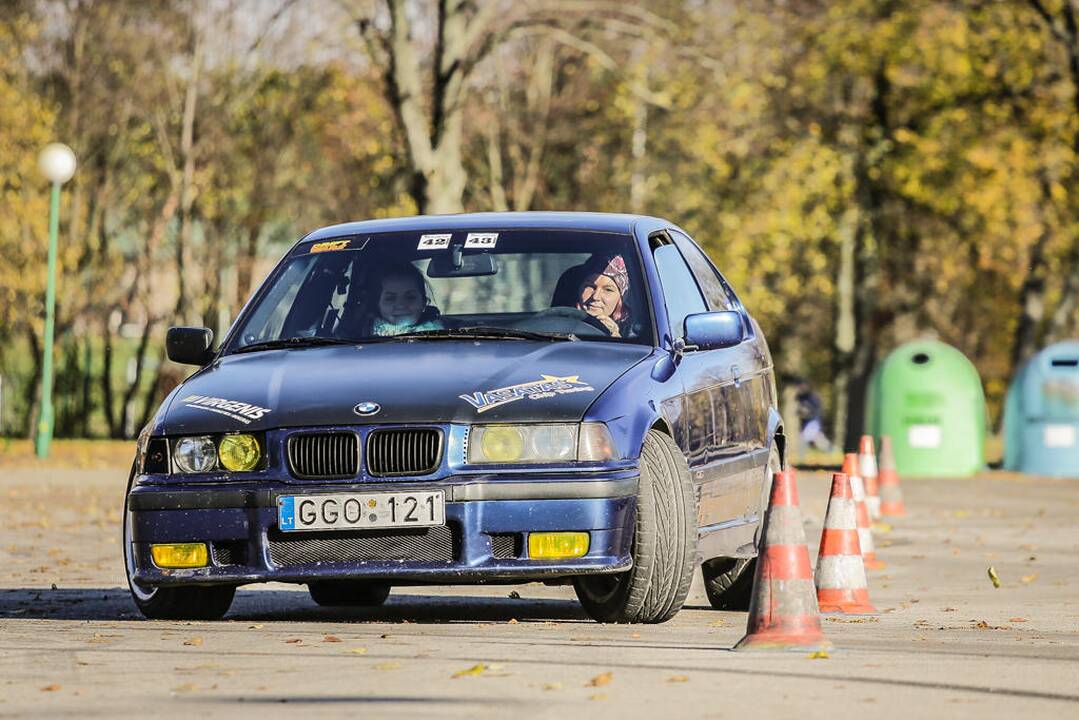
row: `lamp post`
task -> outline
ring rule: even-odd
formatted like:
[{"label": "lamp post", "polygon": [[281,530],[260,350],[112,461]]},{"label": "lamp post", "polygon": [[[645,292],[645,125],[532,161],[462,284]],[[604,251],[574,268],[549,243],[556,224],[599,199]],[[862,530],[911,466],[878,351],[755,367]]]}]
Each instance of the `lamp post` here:
[{"label": "lamp post", "polygon": [[52,184],[50,208],[47,287],[46,292],[46,317],[44,339],[44,353],[42,369],[42,391],[41,408],[36,437],[36,453],[39,458],[47,457],[52,436],[54,415],[52,402],[55,295],[58,232],[61,185],[73,177],[76,167],[76,157],[71,148],[61,143],[51,143],[44,148],[39,157],[39,169]]}]

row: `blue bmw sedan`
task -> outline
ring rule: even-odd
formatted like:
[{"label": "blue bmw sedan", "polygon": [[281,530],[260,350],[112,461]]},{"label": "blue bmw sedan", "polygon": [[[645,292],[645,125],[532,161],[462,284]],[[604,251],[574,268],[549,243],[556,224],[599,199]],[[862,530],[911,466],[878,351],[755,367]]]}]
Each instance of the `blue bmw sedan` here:
[{"label": "blue bmw sedan", "polygon": [[541,582],[572,584],[587,614],[601,622],[663,622],[678,613],[698,564],[714,607],[746,607],[771,475],[783,466],[783,438],[770,353],[760,329],[724,278],[689,236],[667,220],[642,216],[578,213],[499,213],[375,220],[326,227],[298,240],[255,292],[218,347],[206,328],[173,327],[167,335],[168,358],[200,368],[170,394],[140,436],[125,501],[122,543],[132,598],[146,617],[213,619],[225,615],[239,585],[272,581],[306,584],[314,601],[323,605],[378,605],[396,585]]}]

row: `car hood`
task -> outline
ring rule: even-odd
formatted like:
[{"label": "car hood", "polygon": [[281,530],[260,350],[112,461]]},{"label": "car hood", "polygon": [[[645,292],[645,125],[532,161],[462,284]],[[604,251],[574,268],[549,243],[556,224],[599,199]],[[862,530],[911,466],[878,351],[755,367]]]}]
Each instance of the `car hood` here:
[{"label": "car hood", "polygon": [[[651,354],[649,347],[614,343],[468,340],[395,342],[252,352],[224,356],[186,381],[174,394],[162,418],[161,432],[169,434],[346,424],[395,423],[578,421],[600,394],[625,371]],[[377,412],[364,416],[356,410],[360,403],[378,404]]]}]

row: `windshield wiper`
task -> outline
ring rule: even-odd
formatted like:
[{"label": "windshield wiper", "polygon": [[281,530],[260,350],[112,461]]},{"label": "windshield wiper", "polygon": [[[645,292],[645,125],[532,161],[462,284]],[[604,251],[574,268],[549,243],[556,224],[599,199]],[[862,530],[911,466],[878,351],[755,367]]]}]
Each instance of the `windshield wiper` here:
[{"label": "windshield wiper", "polygon": [[576,341],[580,339],[574,334],[523,330],[522,329],[487,326],[469,326],[457,328],[449,328],[408,333],[392,336],[396,339],[509,339],[559,341]]},{"label": "windshield wiper", "polygon": [[266,350],[341,345],[357,345],[356,341],[352,341],[343,339],[317,336],[296,337],[258,342],[241,347],[232,352],[240,353]]}]

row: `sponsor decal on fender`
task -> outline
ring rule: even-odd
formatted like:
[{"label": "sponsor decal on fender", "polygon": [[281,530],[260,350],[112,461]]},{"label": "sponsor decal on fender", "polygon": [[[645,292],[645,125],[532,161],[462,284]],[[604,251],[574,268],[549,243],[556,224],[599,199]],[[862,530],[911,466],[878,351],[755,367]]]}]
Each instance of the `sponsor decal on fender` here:
[{"label": "sponsor decal on fender", "polygon": [[197,395],[190,395],[182,399],[186,407],[214,412],[227,416],[244,424],[248,424],[253,420],[260,419],[272,410],[247,403],[216,397]]},{"label": "sponsor decal on fender", "polygon": [[502,388],[460,395],[459,397],[474,407],[479,414],[500,406],[523,399],[538,400],[559,395],[581,392],[594,392],[594,388],[589,383],[580,380],[578,376],[554,376],[541,374],[541,379]]}]

